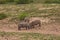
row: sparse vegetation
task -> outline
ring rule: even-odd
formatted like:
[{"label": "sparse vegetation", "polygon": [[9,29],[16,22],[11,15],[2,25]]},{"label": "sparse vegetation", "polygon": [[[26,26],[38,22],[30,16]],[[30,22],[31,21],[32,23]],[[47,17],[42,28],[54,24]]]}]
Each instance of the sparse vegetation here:
[{"label": "sparse vegetation", "polygon": [[24,18],[28,16],[28,13],[27,12],[23,12],[19,14],[18,15],[18,19],[20,20],[24,20]]},{"label": "sparse vegetation", "polygon": [[4,19],[8,16],[6,14],[2,13],[0,13],[0,20]]},{"label": "sparse vegetation", "polygon": [[29,0],[16,0],[14,1],[18,4],[27,4],[31,1]]},{"label": "sparse vegetation", "polygon": [[59,5],[60,1],[60,0],[51,0],[53,1],[49,0],[46,0],[45,3],[58,3]]},{"label": "sparse vegetation", "polygon": [[33,2],[32,0],[0,0],[0,4],[5,4],[10,3],[21,4],[27,4]]},{"label": "sparse vegetation", "polygon": [[[8,40],[60,40],[60,36],[52,35],[52,34],[54,34],[54,33],[56,34],[59,35],[59,31],[60,31],[60,22],[59,21],[60,21],[60,0],[0,0],[0,31],[5,31],[5,32],[0,32],[0,40],[4,39],[3,40],[6,39],[6,40],[8,39]],[[24,20],[25,17],[32,17],[33,18],[33,17],[40,17],[40,18],[43,22],[42,23],[41,29],[43,31],[44,34],[40,34],[41,31],[40,31],[40,29],[36,28],[36,29],[32,29],[32,30],[27,30],[27,32],[31,32],[31,33],[26,33],[25,31],[26,31],[26,30],[23,31],[22,29],[22,32],[17,31],[17,24],[18,24],[19,20],[21,21],[21,20]],[[46,23],[46,25],[44,24],[45,20],[46,22],[49,22],[49,23]],[[51,21],[52,23],[50,24],[50,19],[53,20],[53,21]],[[36,19],[31,19],[32,21]],[[47,34],[44,33],[44,32],[47,32]],[[49,34],[50,31],[51,35]],[[34,3],[37,3],[37,4],[34,4]],[[34,31],[35,33],[32,33]],[[41,5],[40,3],[42,3]],[[7,18],[6,20],[5,18]],[[39,31],[39,33],[37,33]],[[55,33],[57,31],[57,33]],[[33,3],[31,4],[31,3]],[[46,3],[44,4],[44,3]],[[4,4],[2,5],[2,4]],[[15,4],[17,4],[15,5]],[[53,21],[55,21],[53,22]],[[10,31],[8,32],[8,31]],[[53,31],[51,32],[51,31]],[[23,32],[25,32],[23,33]],[[8,18],[7,17],[8,17]],[[3,20],[4,19],[4,20]],[[19,19],[19,20],[18,19]],[[37,25],[38,26],[38,25]],[[56,27],[56,28],[55,28]],[[36,29],[37,29],[37,30]],[[7,31],[7,32],[6,31]],[[6,38],[7,38],[7,39]]]},{"label": "sparse vegetation", "polygon": [[14,2],[14,0],[0,0],[0,4],[4,4]]},{"label": "sparse vegetation", "polygon": [[[26,33],[14,32],[0,32],[0,37],[1,37],[5,38],[4,37],[11,40],[13,39],[20,40],[60,40],[60,36],[51,35],[47,34],[46,35],[37,33]],[[2,36],[2,35],[3,35],[4,36]],[[11,37],[11,38],[10,39],[10,37]]]},{"label": "sparse vegetation", "polygon": [[60,4],[60,0],[0,0],[0,4],[12,3],[19,4],[24,4],[35,3],[56,3]]}]

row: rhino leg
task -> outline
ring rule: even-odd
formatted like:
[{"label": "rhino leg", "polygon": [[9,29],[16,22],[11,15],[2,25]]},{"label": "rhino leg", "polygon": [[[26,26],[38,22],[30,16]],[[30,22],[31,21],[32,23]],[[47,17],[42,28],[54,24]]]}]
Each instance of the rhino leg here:
[{"label": "rhino leg", "polygon": [[28,27],[26,27],[26,30],[28,30]]},{"label": "rhino leg", "polygon": [[40,20],[39,26],[41,27],[41,22]]},{"label": "rhino leg", "polygon": [[18,30],[21,30],[21,25],[18,25]]},{"label": "rhino leg", "polygon": [[21,27],[18,27],[18,30],[21,30]]}]

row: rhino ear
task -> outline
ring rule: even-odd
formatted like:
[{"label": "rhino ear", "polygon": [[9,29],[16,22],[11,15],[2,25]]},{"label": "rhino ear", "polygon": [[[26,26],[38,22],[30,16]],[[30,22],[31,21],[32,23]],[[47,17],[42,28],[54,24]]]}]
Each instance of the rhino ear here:
[{"label": "rhino ear", "polygon": [[30,21],[28,17],[25,17],[24,21],[27,22],[29,22]]}]

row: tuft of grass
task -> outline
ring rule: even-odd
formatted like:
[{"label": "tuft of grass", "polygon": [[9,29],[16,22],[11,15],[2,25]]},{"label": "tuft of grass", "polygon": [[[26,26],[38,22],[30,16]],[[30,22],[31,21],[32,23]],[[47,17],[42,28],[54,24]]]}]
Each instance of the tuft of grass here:
[{"label": "tuft of grass", "polygon": [[46,0],[45,3],[58,3],[59,5],[60,1],[60,0],[51,0],[53,1],[49,0]]},{"label": "tuft of grass", "polygon": [[[23,32],[25,33],[17,32],[0,32],[0,37],[8,37],[8,38],[11,37],[13,37],[9,39],[13,39],[12,38],[14,39],[14,37],[19,40],[60,40],[60,36],[58,36],[50,34],[46,34],[34,33],[27,33]],[[2,36],[2,35],[3,35],[4,36]]]},{"label": "tuft of grass", "polygon": [[2,13],[0,15],[0,20],[4,19],[8,16],[6,14]]},{"label": "tuft of grass", "polygon": [[18,19],[20,20],[24,20],[26,16],[27,18],[29,16],[27,12],[23,12],[19,14],[18,15]]}]

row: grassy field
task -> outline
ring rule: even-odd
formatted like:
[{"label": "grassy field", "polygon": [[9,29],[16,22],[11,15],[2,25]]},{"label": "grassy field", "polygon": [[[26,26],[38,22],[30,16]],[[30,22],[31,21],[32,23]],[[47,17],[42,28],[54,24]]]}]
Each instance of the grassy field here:
[{"label": "grassy field", "polygon": [[36,17],[46,17],[54,19],[53,17],[59,18],[60,16],[59,12],[60,13],[59,9],[60,11],[60,4],[24,4],[20,5],[22,4],[18,5],[15,5],[11,4],[13,5],[4,4],[2,5],[0,5],[0,13],[4,13],[8,15],[10,17],[16,17],[22,12],[27,12],[30,16],[31,18],[31,16]]},{"label": "grassy field", "polygon": [[[18,4],[18,5],[13,5],[13,4],[11,5],[11,4],[0,4],[0,13],[4,13],[4,14],[7,14],[9,16],[6,19],[0,20],[0,29],[2,29],[3,30],[3,28],[6,28],[7,29],[7,31],[10,29],[12,29],[15,30],[16,27],[15,27],[15,21],[17,19],[18,14],[20,14],[21,12],[27,12],[29,14],[29,17],[40,17],[40,18],[43,17],[45,19],[45,18],[49,18],[49,19],[56,20],[56,22],[59,22],[59,24],[60,24],[60,4]],[[0,40],[60,40],[60,36],[57,36],[52,34],[51,36],[50,34],[40,34],[40,33],[21,33],[21,32],[0,32]],[[8,25],[11,25],[11,26],[8,26]],[[14,23],[11,23],[14,22]],[[60,32],[60,29],[59,29]],[[59,26],[60,27],[60,25]],[[9,23],[10,22],[10,23]],[[4,24],[4,25],[3,25]],[[14,25],[14,26],[13,26]],[[47,26],[47,25],[46,25]],[[48,26],[49,26],[49,25]],[[44,27],[45,27],[45,26]],[[4,29],[5,30],[5,29]],[[53,30],[54,30],[54,29]]]},{"label": "grassy field", "polygon": [[55,3],[59,4],[60,2],[60,0],[0,0],[0,4],[24,4],[35,3]]},{"label": "grassy field", "polygon": [[47,34],[46,36],[46,34],[34,33],[26,33],[14,32],[0,32],[0,40],[60,40],[60,36],[52,35]]}]

